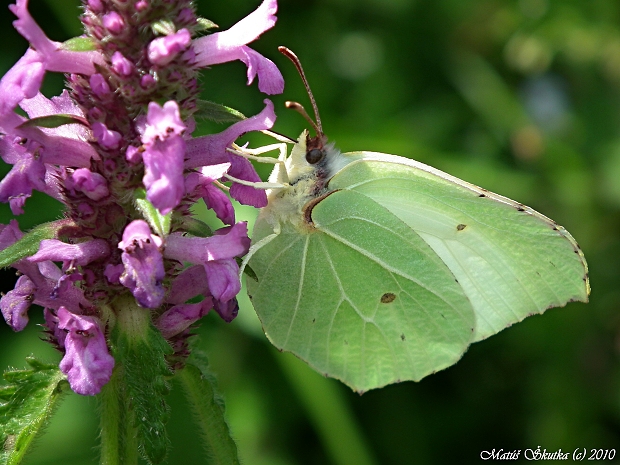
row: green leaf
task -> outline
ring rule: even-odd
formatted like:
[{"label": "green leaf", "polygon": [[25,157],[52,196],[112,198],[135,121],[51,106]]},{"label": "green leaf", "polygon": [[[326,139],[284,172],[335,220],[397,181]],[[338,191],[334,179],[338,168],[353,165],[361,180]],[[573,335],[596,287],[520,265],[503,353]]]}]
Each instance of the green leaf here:
[{"label": "green leaf", "polygon": [[92,38],[88,37],[83,37],[74,37],[62,43],[61,48],[65,50],[79,52],[80,52],[97,50],[96,43]]},{"label": "green leaf", "polygon": [[[112,304],[118,314],[116,325],[112,333],[113,351],[119,373],[119,386],[124,387],[123,396],[125,404],[122,429],[126,436],[125,440],[131,445],[131,435],[134,428],[137,432],[138,447],[142,456],[150,463],[160,463],[165,459],[169,444],[165,427],[170,412],[164,398],[169,389],[164,378],[172,375],[164,358],[173,351],[150,321],[150,310],[138,307],[133,296],[122,296]],[[133,451],[126,450],[126,457]]]},{"label": "green leaf", "polygon": [[232,108],[209,101],[202,100],[198,100],[198,108],[195,114],[196,117],[205,119],[219,123],[237,122],[247,118],[242,113]]},{"label": "green leaf", "polygon": [[24,370],[14,370],[5,372],[3,378],[11,384],[0,389],[0,441],[4,446],[0,454],[0,462],[4,464],[15,465],[20,463],[37,435],[49,420],[62,394],[67,391],[68,384],[56,364],[44,364],[29,356],[26,360],[31,368]]},{"label": "green leaf", "polygon": [[45,223],[35,227],[16,242],[0,252],[0,268],[7,267],[21,259],[35,254],[38,251],[41,240],[48,239],[57,238],[65,228],[69,228],[74,224],[69,220],[59,220],[53,222]]},{"label": "green leaf", "polygon": [[221,399],[216,390],[213,376],[205,366],[199,367],[188,362],[183,369],[177,372],[177,377],[181,382],[201,430],[203,439],[203,444],[213,464],[230,465],[239,464],[236,444],[231,436],[229,428],[224,415],[224,410]]},{"label": "green leaf", "polygon": [[81,124],[85,126],[89,126],[88,122],[83,118],[75,115],[67,114],[58,114],[54,115],[44,116],[29,119],[16,128],[21,129],[28,127],[33,127],[56,128],[68,124]]},{"label": "green leaf", "polygon": [[168,213],[167,215],[163,215],[155,208],[151,202],[146,199],[146,191],[142,188],[134,190],[134,199],[138,209],[154,231],[163,239],[170,231],[172,213]]},{"label": "green leaf", "polygon": [[276,353],[276,359],[307,412],[307,416],[314,425],[317,433],[331,459],[330,463],[337,465],[372,465],[376,463],[372,455],[369,441],[365,437],[358,424],[346,397],[338,384],[312,370],[296,357],[289,354],[282,354]]},{"label": "green leaf", "polygon": [[213,235],[212,229],[205,223],[195,218],[187,216],[182,218],[182,226],[186,231],[194,236],[199,237],[209,237]]}]

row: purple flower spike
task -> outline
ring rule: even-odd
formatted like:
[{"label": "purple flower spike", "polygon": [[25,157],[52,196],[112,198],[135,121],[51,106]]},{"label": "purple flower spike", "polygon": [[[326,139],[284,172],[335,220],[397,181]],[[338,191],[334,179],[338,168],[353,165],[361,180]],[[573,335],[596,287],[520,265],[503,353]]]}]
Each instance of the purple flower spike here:
[{"label": "purple flower spike", "polygon": [[[187,153],[186,168],[193,168],[227,162],[231,163],[229,174],[237,178],[252,182],[259,182],[260,178],[249,161],[237,155],[229,153],[226,149],[235,140],[246,132],[270,129],[275,121],[275,114],[272,101],[266,99],[264,102],[266,106],[259,114],[236,123],[218,134],[194,138],[188,142]],[[265,192],[249,186],[233,183],[229,194],[241,203],[259,208],[267,206],[267,200]]]},{"label": "purple flower spike", "polygon": [[174,306],[162,314],[157,320],[156,325],[160,330],[164,338],[170,338],[184,331],[190,326],[208,313],[213,306],[213,302],[211,298],[207,297],[202,302],[193,304],[182,304]]},{"label": "purple flower spike", "polygon": [[36,290],[36,285],[25,275],[19,278],[14,289],[10,291],[0,299],[0,308],[7,323],[15,332],[23,330],[29,321],[27,312],[34,298],[34,294]]},{"label": "purple flower spike", "polygon": [[148,107],[147,121],[142,140],[146,149],[142,154],[145,166],[144,184],[147,189],[147,199],[164,215],[168,213],[179,204],[184,192],[183,164],[186,148],[185,140],[181,136],[186,127],[180,117],[178,105],[175,101],[168,101],[162,108],[156,102],[151,102]]},{"label": "purple flower spike", "polygon": [[165,66],[170,63],[173,59],[177,57],[179,53],[187,49],[191,42],[191,35],[187,29],[182,29],[177,32],[155,39],[149,44],[148,51],[148,57],[150,62],[159,66]]},{"label": "purple flower spike", "polygon": [[148,224],[142,220],[133,220],[125,229],[123,233],[123,240],[117,245],[124,251],[121,256],[125,271],[120,278],[121,284],[130,289],[140,305],[147,308],[155,308],[160,306],[166,293],[162,285],[165,274],[162,255],[159,249],[162,244],[161,238],[152,234]]},{"label": "purple flower spike", "polygon": [[237,60],[243,61],[248,68],[248,83],[249,85],[258,74],[259,82],[259,89],[263,92],[270,94],[282,93],[284,86],[283,77],[273,62],[245,46],[247,44],[257,39],[261,34],[276,24],[277,0],[264,0],[262,4],[252,13],[234,25],[230,29],[193,40],[192,48],[195,54],[195,66],[202,67]]},{"label": "purple flower spike", "polygon": [[114,358],[109,354],[104,335],[102,331],[100,321],[94,317],[73,314],[64,307],[60,307],[57,314],[58,320],[58,329],[66,331],[66,336],[64,342],[65,354],[59,365],[61,371],[66,374],[70,385],[73,391],[82,395],[95,395],[99,393],[102,387],[110,380],[114,365]]},{"label": "purple flower spike", "polygon": [[84,266],[96,260],[106,258],[110,253],[108,242],[102,239],[94,239],[84,242],[76,244],[68,244],[55,239],[49,239],[47,240],[42,240],[38,252],[27,259],[29,261],[34,263],[46,261],[55,261],[70,262],[79,266]]},{"label": "purple flower spike", "polygon": [[62,49],[62,44],[50,40],[36,23],[27,10],[28,0],[17,0],[15,5],[10,5],[9,8],[18,19],[13,22],[14,27],[21,35],[29,41],[32,46],[41,57],[40,61],[44,64],[46,71],[53,71],[89,75],[93,74],[95,70],[94,64],[106,65],[104,59],[101,53],[97,51],[75,52]]}]

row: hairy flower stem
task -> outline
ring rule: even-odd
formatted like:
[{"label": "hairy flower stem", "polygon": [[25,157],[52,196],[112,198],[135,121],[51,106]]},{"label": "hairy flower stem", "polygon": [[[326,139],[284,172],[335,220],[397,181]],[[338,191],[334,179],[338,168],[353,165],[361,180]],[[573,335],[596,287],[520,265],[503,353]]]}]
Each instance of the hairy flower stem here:
[{"label": "hairy flower stem", "polygon": [[100,408],[99,407],[101,418],[100,423],[101,427],[100,434],[101,441],[100,448],[101,453],[100,462],[101,465],[115,465],[120,464],[120,418],[119,378],[118,369],[115,369],[109,382],[102,388],[101,393],[98,397]]}]

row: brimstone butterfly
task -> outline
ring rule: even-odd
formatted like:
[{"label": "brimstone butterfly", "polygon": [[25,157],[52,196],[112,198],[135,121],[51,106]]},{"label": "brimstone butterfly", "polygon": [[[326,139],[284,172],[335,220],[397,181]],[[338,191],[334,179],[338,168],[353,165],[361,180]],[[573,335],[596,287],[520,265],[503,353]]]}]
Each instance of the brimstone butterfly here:
[{"label": "brimstone butterfly", "polygon": [[373,152],[341,153],[325,141],[316,107],[298,60],[288,49],[280,48],[298,66],[315,110],[316,125],[309,119],[299,104],[287,104],[300,110],[317,130],[316,138],[304,131],[287,158],[285,150],[268,181],[280,187],[268,190],[268,204],[260,213],[254,227],[249,264],[255,276],[246,278],[248,293],[269,339],[279,349],[292,352],[321,373],[339,379],[358,392],[405,380],[417,380],[457,362],[471,343],[484,339],[530,315],[574,301],[587,302],[589,293],[587,264],[577,243],[563,227],[530,208],[410,159]]}]

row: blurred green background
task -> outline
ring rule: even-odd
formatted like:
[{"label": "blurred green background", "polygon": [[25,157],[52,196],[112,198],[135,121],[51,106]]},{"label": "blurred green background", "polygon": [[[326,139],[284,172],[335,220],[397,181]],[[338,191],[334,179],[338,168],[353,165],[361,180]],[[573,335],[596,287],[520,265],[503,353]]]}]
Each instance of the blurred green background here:
[{"label": "blurred green background", "polygon": [[[588,305],[576,303],[528,319],[472,347],[457,365],[416,383],[401,383],[358,396],[339,383],[315,374],[290,355],[278,353],[264,338],[247,299],[241,301],[240,318],[228,325],[210,314],[201,325],[199,346],[206,351],[226,401],[229,420],[244,462],[249,465],[320,464],[434,464],[479,462],[481,450],[573,449],[620,448],[620,2],[616,0],[280,0],[277,26],[251,46],[279,64],[287,83],[284,95],[273,97],[278,114],[275,130],[295,138],[306,125],[300,116],[283,108],[284,100],[297,100],[309,107],[306,94],[293,66],[275,48],[286,44],[300,56],[320,108],[325,133],[344,151],[373,150],[410,157],[527,204],[564,225],[580,243],[590,266],[592,294]],[[67,398],[26,464],[97,464],[95,445],[97,436],[96,401],[74,395]],[[261,110],[263,97],[254,85],[246,88],[244,65],[230,62],[203,73],[204,98],[232,106],[249,116]],[[200,441],[178,387],[173,385],[169,430],[172,441],[170,464],[203,464]],[[63,40],[80,33],[78,0],[30,0],[32,13],[51,39]],[[31,325],[17,335],[1,325],[0,367],[24,365],[23,358],[31,352],[56,361],[60,357],[38,339],[40,312],[31,309]],[[199,12],[225,29],[253,10],[259,0],[198,1]],[[11,27],[12,15],[0,4],[0,75],[24,53],[27,44]],[[35,194],[26,204],[26,214],[18,218],[22,230],[60,215],[57,203]],[[63,78],[49,73],[43,91],[49,96],[60,93]],[[13,270],[1,275],[4,292],[12,288]],[[0,219],[4,224],[12,217],[7,205],[0,205]],[[239,215],[252,219],[252,209],[243,208]],[[271,143],[260,135],[252,144]]]}]

